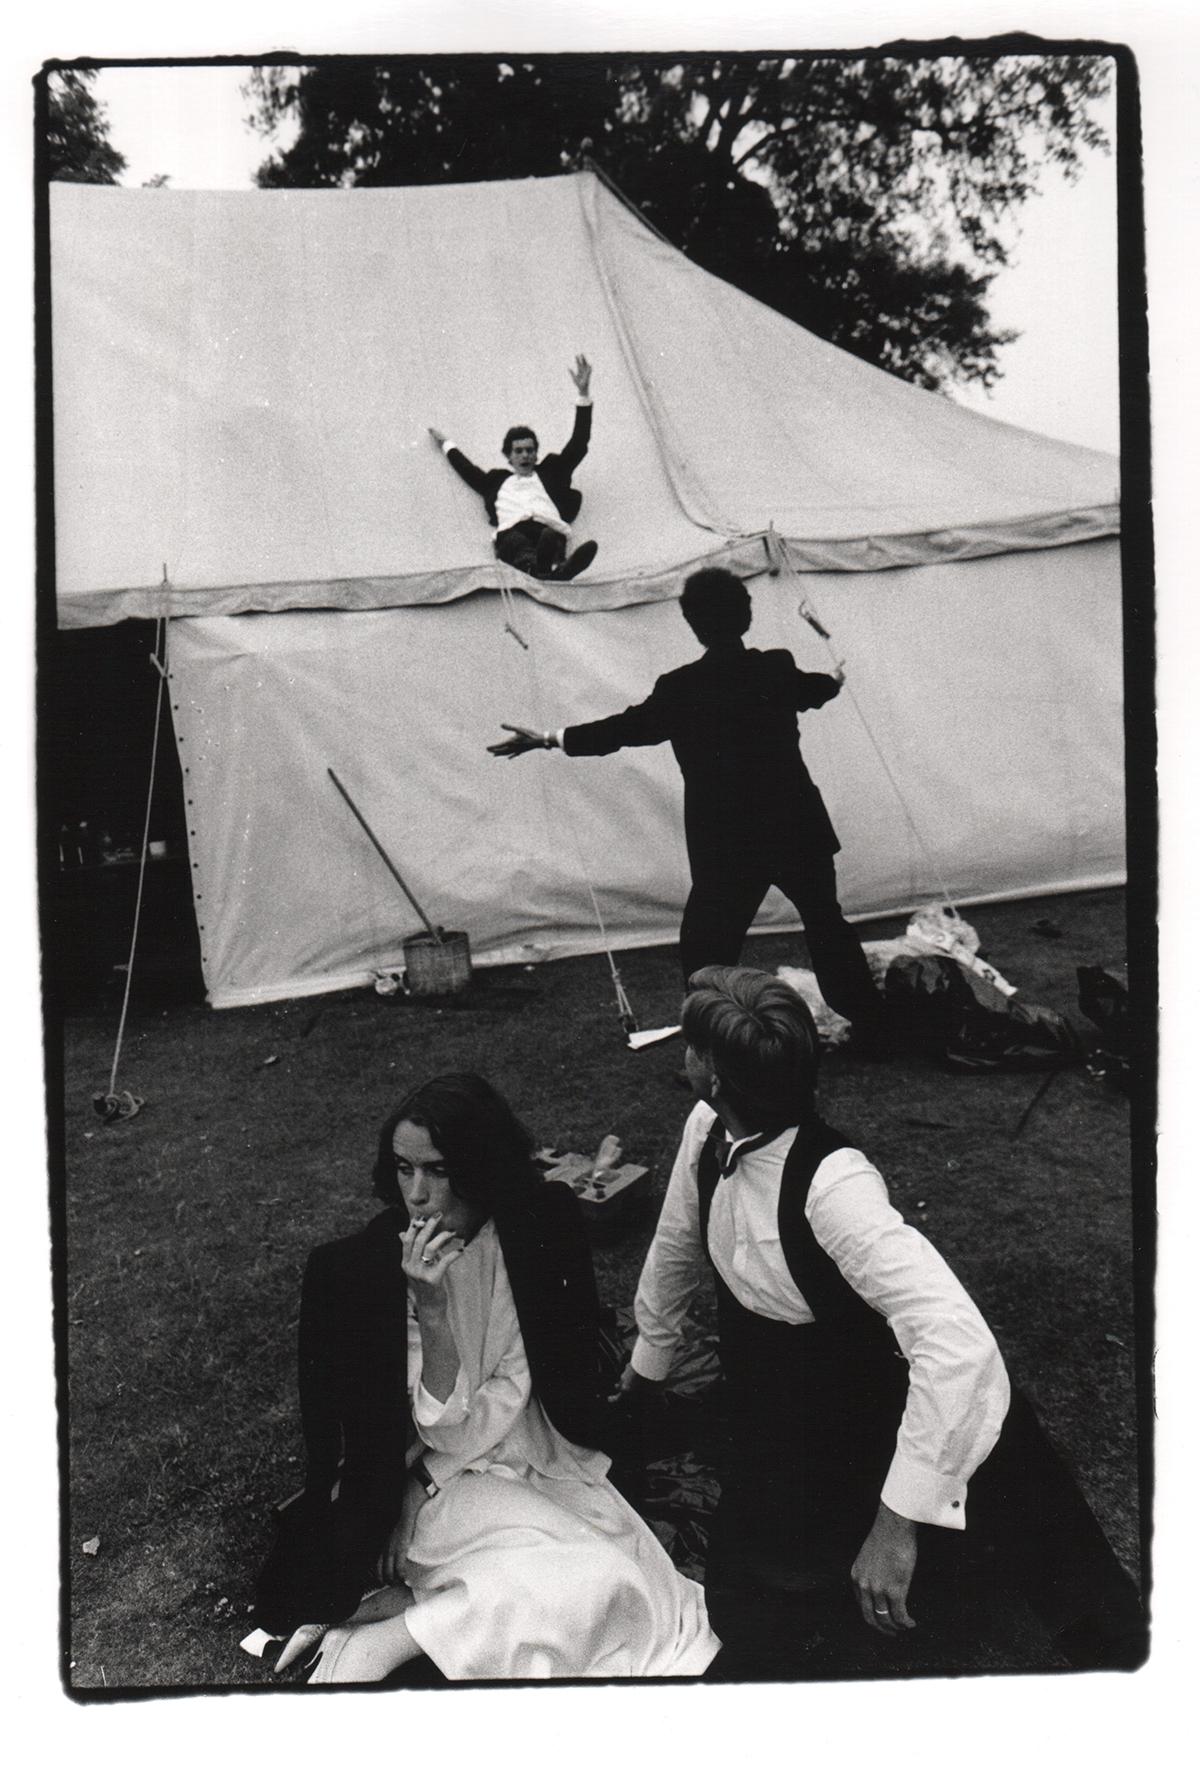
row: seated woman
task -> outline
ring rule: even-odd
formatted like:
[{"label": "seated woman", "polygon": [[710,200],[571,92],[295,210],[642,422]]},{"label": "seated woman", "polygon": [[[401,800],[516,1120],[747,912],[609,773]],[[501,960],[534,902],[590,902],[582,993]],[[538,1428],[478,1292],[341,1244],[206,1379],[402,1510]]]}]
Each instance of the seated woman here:
[{"label": "seated woman", "polygon": [[300,1397],[308,1466],[305,1495],[283,1515],[280,1537],[260,1580],[256,1611],[263,1629],[292,1636],[280,1668],[320,1641],[311,1683],[373,1682],[423,1654],[450,1680],[699,1675],[721,1646],[707,1624],[702,1588],[678,1574],[657,1539],[607,1479],[609,1460],[595,1445],[597,1309],[590,1257],[575,1196],[563,1185],[542,1180],[532,1162],[533,1140],[490,1084],[473,1074],[449,1074],[412,1091],[382,1128],[373,1185],[386,1210],[355,1236],[314,1250],[305,1273],[300,1320]]}]

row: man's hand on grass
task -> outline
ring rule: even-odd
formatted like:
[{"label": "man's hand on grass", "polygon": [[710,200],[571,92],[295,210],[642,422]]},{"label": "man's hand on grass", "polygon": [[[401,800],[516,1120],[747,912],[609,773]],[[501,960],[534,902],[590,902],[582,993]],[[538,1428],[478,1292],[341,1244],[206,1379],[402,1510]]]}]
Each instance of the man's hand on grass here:
[{"label": "man's hand on grass", "polygon": [[906,1602],[917,1557],[916,1524],[880,1502],[876,1519],[851,1569],[851,1574],[862,1615],[868,1625],[883,1634],[894,1637],[915,1626],[915,1620],[908,1615]]},{"label": "man's hand on grass", "polygon": [[661,1381],[651,1380],[636,1372],[631,1364],[627,1364],[621,1374],[616,1387],[607,1400],[611,1403],[655,1404],[663,1401],[664,1387]]}]

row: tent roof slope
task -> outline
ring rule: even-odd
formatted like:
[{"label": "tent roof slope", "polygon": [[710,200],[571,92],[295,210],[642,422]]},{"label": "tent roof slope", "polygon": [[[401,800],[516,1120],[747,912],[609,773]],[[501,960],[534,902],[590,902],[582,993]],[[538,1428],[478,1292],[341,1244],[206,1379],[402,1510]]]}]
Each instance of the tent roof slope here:
[{"label": "tent roof slope", "polygon": [[[771,526],[797,570],[865,570],[1072,543],[1118,531],[1118,468],[1113,458],[1014,428],[922,391],[853,358],[704,271],[659,239],[589,172],[548,179],[345,191],[176,192],[55,184],[51,204],[56,540],[60,623],[101,625],[123,617],[440,603],[483,588],[517,588],[553,605],[584,610],[668,597],[697,562],[725,562],[748,573],[762,567]],[[511,421],[532,422],[549,452],[569,434],[574,393],[565,370],[580,350],[594,363],[595,434],[577,480],[586,498],[575,534],[600,540],[598,562],[574,584],[538,584],[495,561],[480,503],[449,469],[426,431],[437,426],[483,466],[502,464],[499,441]]]}]

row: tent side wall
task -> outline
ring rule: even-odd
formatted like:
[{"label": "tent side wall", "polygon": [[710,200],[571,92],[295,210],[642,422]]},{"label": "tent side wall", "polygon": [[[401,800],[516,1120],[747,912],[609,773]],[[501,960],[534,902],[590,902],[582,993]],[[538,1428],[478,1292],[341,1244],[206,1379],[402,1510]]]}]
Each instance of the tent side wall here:
[{"label": "tent side wall", "polygon": [[[480,593],[447,605],[355,613],[287,613],[179,620],[171,628],[172,707],[185,787],[195,899],[206,982],[213,1005],[232,1006],[365,984],[378,969],[402,966],[402,942],[420,924],[326,776],[337,770],[434,922],[468,932],[479,963],[528,962],[602,949],[586,886],[589,882],[616,947],[674,941],[688,884],[678,775],[669,749],[637,749],[595,761],[542,753],[500,764],[485,752],[506,720],[547,728],[606,714],[645,695],[657,673],[695,657],[696,646],[672,603],[579,615],[521,600],[514,614],[527,649],[505,633],[500,599]],[[802,747],[843,840],[839,871],[846,910],[859,918],[902,911],[946,888],[960,903],[1115,884],[1124,880],[1120,584],[1118,543],[1108,541],[878,574],[805,576],[804,589],[847,663],[848,685],[836,702],[801,719]],[[756,647],[787,646],[807,668],[829,667],[829,653],[797,616],[797,591],[764,577],[754,585]],[[792,908],[772,892],[758,929],[794,927]]]}]

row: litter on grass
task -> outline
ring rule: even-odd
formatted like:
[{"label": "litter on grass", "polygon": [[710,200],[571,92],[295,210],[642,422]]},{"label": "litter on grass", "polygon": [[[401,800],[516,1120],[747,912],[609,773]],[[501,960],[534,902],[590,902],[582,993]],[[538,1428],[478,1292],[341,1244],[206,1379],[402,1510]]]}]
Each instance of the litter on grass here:
[{"label": "litter on grass", "polygon": [[675,1025],[666,1027],[647,1030],[635,1030],[630,1032],[627,1038],[630,1049],[634,1051],[677,1035],[681,1033],[681,1026]]},{"label": "litter on grass", "polygon": [[[955,911],[940,903],[931,903],[914,913],[901,937],[864,942],[862,947],[876,985],[884,990],[888,971],[900,959],[933,955],[947,957],[968,969],[1007,998],[1017,991],[993,966],[978,957],[979,937],[974,928]],[[835,1047],[849,1040],[850,1024],[824,1001],[811,969],[780,967],[777,975],[799,992],[812,1012],[821,1042]]]},{"label": "litter on grass", "polygon": [[559,1153],[554,1148],[543,1148],[535,1156],[547,1179],[567,1183],[578,1197],[584,1216],[595,1223],[618,1224],[637,1211],[648,1195],[648,1166],[621,1162],[623,1151],[622,1142],[615,1134],[604,1136],[596,1153],[590,1155],[574,1152]]}]

